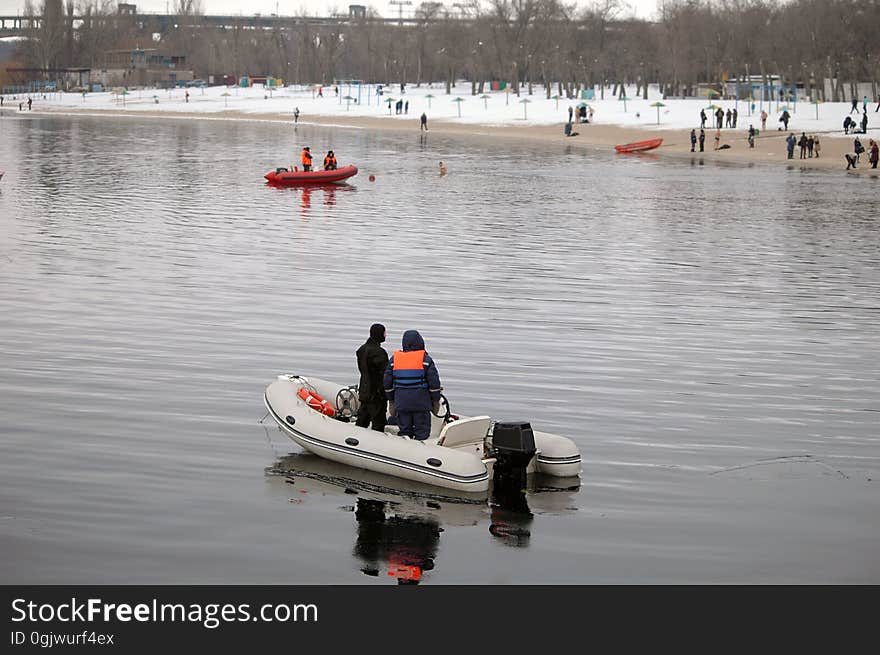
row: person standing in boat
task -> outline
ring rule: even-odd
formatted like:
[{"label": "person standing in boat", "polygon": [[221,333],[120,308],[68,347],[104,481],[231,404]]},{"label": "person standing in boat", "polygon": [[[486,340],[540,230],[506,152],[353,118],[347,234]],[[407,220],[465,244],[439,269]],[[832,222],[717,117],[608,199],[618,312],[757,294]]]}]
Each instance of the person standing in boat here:
[{"label": "person standing in boat", "polygon": [[358,367],[360,374],[358,391],[360,403],[355,424],[360,427],[370,427],[374,430],[383,432],[386,425],[386,413],[387,401],[384,388],[384,374],[389,360],[387,352],[380,344],[386,340],[386,329],[384,325],[375,322],[370,328],[369,338],[356,352]]},{"label": "person standing in boat", "polygon": [[440,407],[441,383],[436,366],[429,354],[425,351],[424,340],[417,330],[407,330],[402,337],[402,350],[396,351],[389,361],[384,374],[384,389],[389,402],[389,414],[396,416],[400,435],[423,441],[430,436],[431,422],[431,411],[438,415]]},{"label": "person standing in boat", "polygon": [[301,162],[303,167],[303,171],[311,171],[312,161],[312,157],[309,146],[303,148],[301,155]]}]

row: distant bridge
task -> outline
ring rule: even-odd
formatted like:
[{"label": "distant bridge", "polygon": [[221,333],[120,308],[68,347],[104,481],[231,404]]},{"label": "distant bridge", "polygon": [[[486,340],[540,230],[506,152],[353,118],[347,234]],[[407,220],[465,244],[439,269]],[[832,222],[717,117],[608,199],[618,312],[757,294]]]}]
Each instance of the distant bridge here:
[{"label": "distant bridge", "polygon": [[[421,25],[450,19],[467,23],[469,18],[441,15],[429,18],[423,17],[370,17],[359,15],[341,15],[321,17],[303,16],[256,15],[203,15],[186,17],[188,25],[193,28],[206,27],[225,29],[240,28],[258,30],[297,30],[307,25],[316,26],[331,26],[354,25],[365,23],[373,23],[405,25]],[[175,14],[162,14],[138,13],[136,14],[113,14],[102,17],[97,15],[90,18],[109,21],[134,22],[140,30],[150,28],[156,32],[164,34],[177,28],[182,17]],[[30,17],[18,16],[0,16],[0,37],[26,36],[29,28],[40,25],[42,16]],[[74,15],[72,20],[75,26],[82,21],[82,17]]]}]

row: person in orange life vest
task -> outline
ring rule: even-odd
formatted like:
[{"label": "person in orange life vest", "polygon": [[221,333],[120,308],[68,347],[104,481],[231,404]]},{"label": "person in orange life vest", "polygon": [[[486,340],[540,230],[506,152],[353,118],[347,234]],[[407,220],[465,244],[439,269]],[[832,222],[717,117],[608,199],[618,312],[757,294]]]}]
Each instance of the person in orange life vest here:
[{"label": "person in orange life vest", "polygon": [[327,154],[324,159],[324,170],[337,170],[337,161],[334,153],[331,149]]},{"label": "person in orange life vest", "polygon": [[301,154],[301,161],[304,171],[311,171],[312,157],[309,147],[304,147]]},{"label": "person in orange life vest", "polygon": [[386,408],[387,404],[384,389],[384,373],[388,363],[388,354],[380,344],[386,340],[386,329],[382,324],[376,323],[370,327],[369,338],[356,352],[357,362],[360,373],[360,380],[358,389],[360,404],[357,414],[356,425],[360,427],[369,427],[372,422],[372,429],[383,432],[386,424]]},{"label": "person in orange life vest", "polygon": [[417,440],[424,440],[429,437],[431,425],[430,415],[432,410],[435,414],[439,413],[439,404],[442,388],[438,371],[432,359],[425,350],[423,337],[415,330],[407,330],[402,337],[402,349],[393,354],[384,372],[384,383],[385,393],[390,402],[389,413],[396,417],[400,435],[408,436]]}]

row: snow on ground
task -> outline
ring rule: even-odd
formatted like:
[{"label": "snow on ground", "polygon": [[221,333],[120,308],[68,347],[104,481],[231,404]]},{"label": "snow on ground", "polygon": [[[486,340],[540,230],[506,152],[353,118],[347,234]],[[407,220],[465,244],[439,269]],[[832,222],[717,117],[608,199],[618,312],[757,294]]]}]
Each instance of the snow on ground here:
[{"label": "snow on ground", "polygon": [[[527,127],[531,125],[564,124],[568,118],[568,107],[585,102],[594,109],[594,123],[645,129],[690,129],[699,126],[699,109],[706,108],[708,129],[714,129],[711,104],[727,109],[737,108],[739,113],[737,129],[747,130],[751,123],[759,130],[761,108],[768,112],[767,131],[774,131],[782,125],[778,120],[785,103],[756,101],[752,116],[746,101],[691,99],[662,99],[656,88],[649,90],[649,99],[635,98],[622,101],[611,95],[611,88],[606,88],[605,99],[590,100],[546,99],[543,88],[535,85],[532,97],[523,88],[520,97],[502,91],[486,92],[486,97],[470,95],[470,83],[459,83],[448,96],[443,85],[407,86],[405,94],[399,94],[399,87],[386,87],[383,97],[376,96],[376,85],[364,86],[359,92],[356,86],[341,85],[337,96],[332,85],[323,88],[324,97],[318,97],[315,87],[288,86],[274,91],[258,86],[247,88],[221,86],[170,90],[148,89],[130,91],[124,96],[115,92],[49,94],[46,99],[36,95],[34,110],[46,105],[56,108],[164,112],[215,113],[227,110],[250,114],[257,118],[264,114],[291,114],[299,106],[301,122],[308,122],[310,117],[338,117],[342,123],[346,117],[368,117],[417,122],[423,110],[427,115],[429,128],[433,119],[460,123]],[[844,137],[841,123],[851,108],[851,103],[821,103],[817,105],[802,101],[786,105],[792,117],[788,129],[793,132],[823,133]],[[875,113],[876,103],[868,103],[869,129],[880,123],[880,113]],[[393,103],[400,99],[409,102],[408,114],[396,114]],[[861,114],[852,113],[853,120],[861,120]],[[15,103],[7,95],[7,107]],[[626,93],[636,95],[632,86]],[[666,106],[650,106],[659,101]],[[359,101],[345,100],[346,95]],[[393,102],[389,112],[389,97]]]}]

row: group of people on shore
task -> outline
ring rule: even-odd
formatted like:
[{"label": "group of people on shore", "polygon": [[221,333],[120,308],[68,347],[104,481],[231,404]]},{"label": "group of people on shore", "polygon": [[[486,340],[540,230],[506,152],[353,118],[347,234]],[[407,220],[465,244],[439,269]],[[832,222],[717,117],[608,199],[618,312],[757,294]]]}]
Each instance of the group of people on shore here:
[{"label": "group of people on shore", "polygon": [[[725,110],[719,106],[714,113],[716,130],[723,127],[732,128],[737,128],[738,112],[737,108]],[[705,109],[700,109],[700,130],[706,129],[706,123],[708,119]]]},{"label": "group of people on shore", "polygon": [[[29,96],[26,101],[22,100],[19,102],[18,107],[19,111],[23,111],[23,108],[26,103],[28,111],[32,110],[33,99]],[[0,108],[5,104],[5,96],[0,93]],[[14,95],[13,100],[17,99]]]},{"label": "group of people on shore", "polygon": [[370,328],[368,340],[355,352],[360,376],[358,392],[360,402],[355,425],[383,432],[388,423],[397,423],[399,435],[422,441],[430,436],[432,410],[435,415],[439,415],[442,387],[436,365],[425,349],[424,341],[418,330],[406,330],[402,337],[402,349],[394,352],[390,358],[381,344],[386,340],[387,332],[384,325],[375,322]]},{"label": "group of people on shore", "polygon": [[792,132],[786,139],[787,155],[787,159],[793,159],[795,146],[799,147],[800,153],[800,159],[819,157],[821,149],[821,145],[818,135],[807,135],[803,131],[801,137],[797,139]]},{"label": "group of people on shore", "polygon": [[843,124],[844,134],[856,133],[857,129],[863,134],[867,132],[868,118],[865,110],[859,123],[855,122],[848,114],[844,119]]},{"label": "group of people on shore", "polygon": [[[847,165],[847,171],[851,168],[856,168],[856,164],[860,161],[860,157],[862,153],[866,152],[865,148],[858,137],[856,137],[853,144],[854,154],[845,154]],[[874,139],[870,139],[868,147],[868,161],[873,169],[877,169],[880,158],[880,147]]]}]

